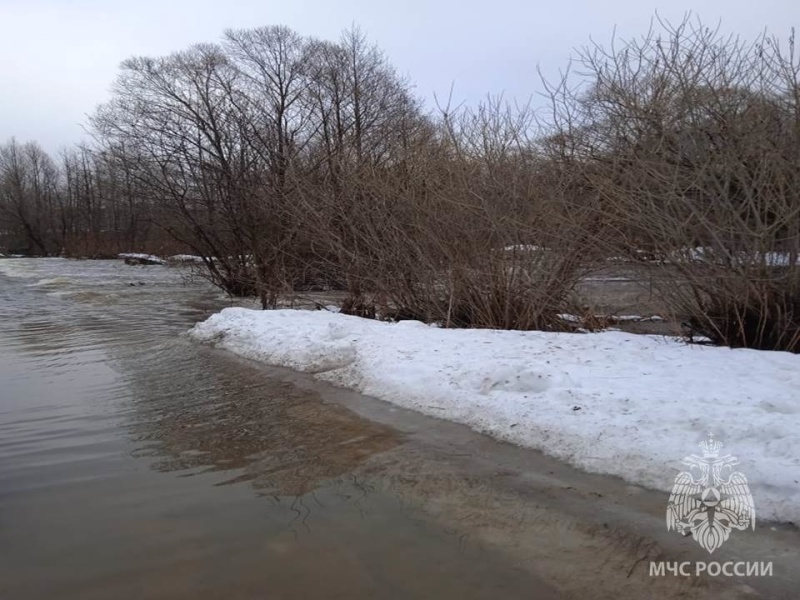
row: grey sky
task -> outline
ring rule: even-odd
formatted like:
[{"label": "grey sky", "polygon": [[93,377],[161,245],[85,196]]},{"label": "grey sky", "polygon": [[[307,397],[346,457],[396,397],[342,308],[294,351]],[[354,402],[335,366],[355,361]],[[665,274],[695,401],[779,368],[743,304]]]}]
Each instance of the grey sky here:
[{"label": "grey sky", "polygon": [[416,84],[419,95],[430,100],[435,92],[446,97],[452,81],[455,85],[455,99],[475,102],[487,93],[505,92],[507,97],[526,99],[540,89],[536,73],[537,63],[553,74],[567,62],[573,48],[590,40],[608,41],[616,24],[619,37],[628,37],[645,32],[656,9],[665,18],[677,20],[689,9],[712,25],[721,19],[723,29],[751,39],[765,27],[785,38],[800,19],[798,0],[700,0],[658,1],[608,0],[601,2],[558,0],[539,1],[529,0],[397,0],[391,3],[378,0],[137,0],[0,0],[0,142],[13,135],[22,140],[37,139],[51,152],[80,139],[86,114],[106,98],[120,61],[134,54],[157,55],[181,49],[194,42],[217,41],[223,29],[285,23],[302,34],[333,39],[345,28],[356,22],[388,55],[396,67]]}]

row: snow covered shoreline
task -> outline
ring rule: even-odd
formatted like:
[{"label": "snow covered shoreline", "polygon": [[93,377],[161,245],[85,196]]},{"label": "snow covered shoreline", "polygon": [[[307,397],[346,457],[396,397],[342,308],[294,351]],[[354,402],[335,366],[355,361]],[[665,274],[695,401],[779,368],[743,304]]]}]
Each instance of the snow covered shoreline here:
[{"label": "snow covered shoreline", "polygon": [[759,519],[800,522],[800,356],[787,353],[691,346],[674,339],[613,332],[588,334],[442,329],[411,321],[390,324],[323,311],[280,310],[268,311],[228,308],[192,328],[189,336],[252,359],[307,372],[319,378],[436,417],[453,420],[500,439],[539,450],[588,471],[619,476],[630,482],[668,492],[686,454],[700,454],[697,444],[711,431],[726,443],[723,452],[737,456],[750,483]]}]

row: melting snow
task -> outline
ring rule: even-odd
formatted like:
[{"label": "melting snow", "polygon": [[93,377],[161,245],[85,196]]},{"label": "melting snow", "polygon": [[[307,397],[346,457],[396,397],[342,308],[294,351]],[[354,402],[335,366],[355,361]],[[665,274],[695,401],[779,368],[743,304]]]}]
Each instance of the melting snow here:
[{"label": "melting snow", "polygon": [[322,379],[428,414],[456,421],[503,440],[534,448],[589,471],[611,474],[648,487],[669,491],[684,455],[700,453],[697,445],[710,430],[727,444],[724,450],[740,458],[739,469],[749,478],[759,518],[800,522],[800,356],[787,353],[694,346],[669,338],[612,332],[589,334],[443,329],[412,321],[385,323],[323,311],[258,311],[230,307],[192,328],[190,335],[249,358],[308,372]]}]

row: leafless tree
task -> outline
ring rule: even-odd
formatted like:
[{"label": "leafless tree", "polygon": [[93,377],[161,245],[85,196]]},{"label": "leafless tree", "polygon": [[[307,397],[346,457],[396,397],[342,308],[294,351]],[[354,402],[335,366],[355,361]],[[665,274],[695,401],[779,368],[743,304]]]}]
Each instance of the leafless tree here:
[{"label": "leafless tree", "polygon": [[662,263],[654,266],[662,294],[678,316],[685,318],[694,332],[728,345],[800,350],[800,291],[797,261],[800,238],[800,125],[798,99],[800,65],[792,37],[784,48],[777,38],[764,36],[751,43],[723,35],[690,18],[675,26],[659,20],[645,38],[613,44],[609,49],[595,44],[579,54],[583,83],[576,88],[565,84],[551,88],[558,130],[551,139],[561,150],[561,160],[580,171],[601,199],[599,215],[617,234],[606,239],[608,255],[655,259]]},{"label": "leafless tree", "polygon": [[16,250],[42,255],[49,255],[59,252],[63,239],[55,218],[58,201],[58,171],[55,164],[46,152],[35,142],[20,144],[13,139],[0,147],[0,215],[6,235],[11,238],[11,244]]}]

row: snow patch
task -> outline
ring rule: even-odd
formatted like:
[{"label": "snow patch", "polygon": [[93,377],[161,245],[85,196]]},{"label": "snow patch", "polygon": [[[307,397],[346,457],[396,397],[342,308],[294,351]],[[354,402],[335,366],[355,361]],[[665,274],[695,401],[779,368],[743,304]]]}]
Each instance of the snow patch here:
[{"label": "snow patch", "polygon": [[203,263],[204,261],[202,257],[196,255],[184,254],[178,254],[167,257],[166,261],[169,263]]},{"label": "snow patch", "polygon": [[153,255],[138,253],[118,253],[118,258],[123,260],[127,259],[137,261],[145,261],[149,263],[162,265],[166,265],[167,263],[165,260]]},{"label": "snow patch", "polygon": [[637,484],[668,491],[685,455],[698,452],[697,444],[710,430],[726,443],[725,451],[739,457],[752,489],[760,519],[799,521],[800,511],[800,356],[786,353],[685,345],[677,339],[612,332],[579,335],[566,333],[443,329],[408,320],[393,324],[322,311],[227,309],[192,328],[190,335],[246,357],[315,374],[318,378],[428,414],[456,421],[503,440],[534,448],[589,471],[615,475]]}]

